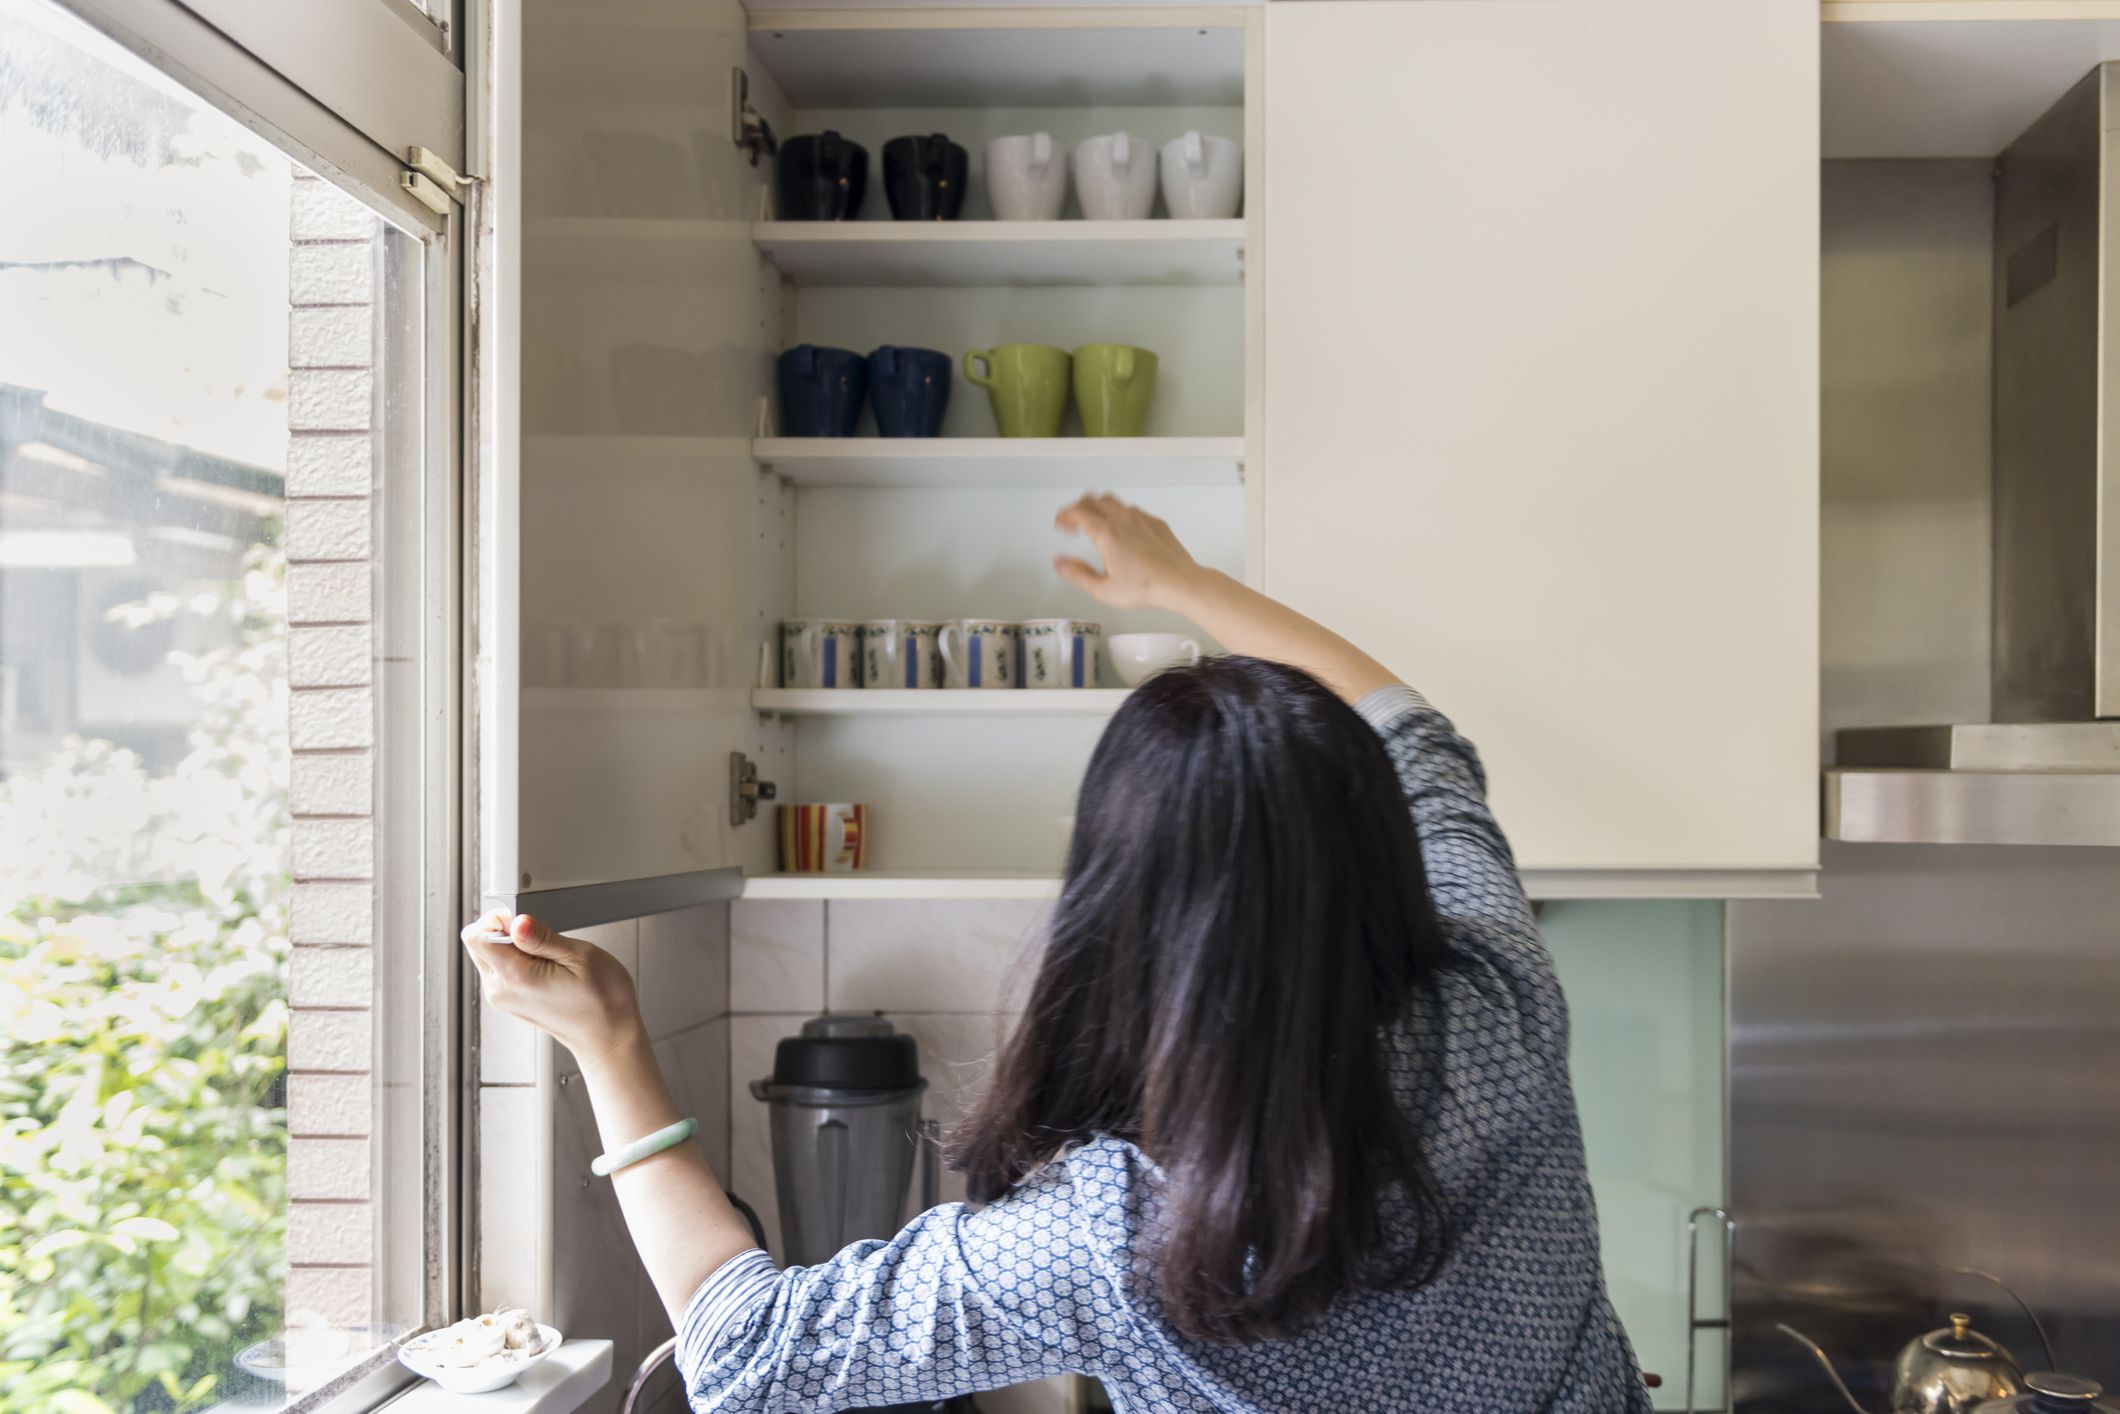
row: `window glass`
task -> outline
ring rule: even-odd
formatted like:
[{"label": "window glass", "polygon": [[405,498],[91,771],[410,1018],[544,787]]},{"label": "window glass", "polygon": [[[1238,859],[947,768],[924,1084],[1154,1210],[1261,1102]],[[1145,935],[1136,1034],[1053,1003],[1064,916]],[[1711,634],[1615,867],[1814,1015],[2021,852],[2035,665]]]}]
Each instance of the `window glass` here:
[{"label": "window glass", "polygon": [[[387,1358],[389,1340],[424,1323],[428,1177],[420,928],[378,907],[395,882],[419,898],[420,824],[390,815],[420,771],[419,495],[392,498],[395,483],[420,484],[422,245],[44,0],[0,1],[0,340],[0,1413],[152,1411],[310,1403]],[[379,596],[383,513],[413,512],[398,594]]]}]

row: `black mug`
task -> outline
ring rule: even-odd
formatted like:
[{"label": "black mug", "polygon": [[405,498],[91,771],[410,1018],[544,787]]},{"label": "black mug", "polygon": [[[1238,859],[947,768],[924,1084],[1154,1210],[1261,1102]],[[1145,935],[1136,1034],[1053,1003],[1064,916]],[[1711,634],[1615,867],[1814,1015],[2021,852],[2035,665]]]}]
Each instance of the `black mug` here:
[{"label": "black mug", "polygon": [[830,129],[822,134],[792,137],[781,142],[776,161],[776,193],[779,219],[844,221],[858,218],[866,189],[868,158],[867,150]]},{"label": "black mug", "polygon": [[884,186],[894,220],[902,221],[956,220],[965,206],[969,160],[967,150],[940,133],[924,136],[903,136],[888,140],[883,149]]}]

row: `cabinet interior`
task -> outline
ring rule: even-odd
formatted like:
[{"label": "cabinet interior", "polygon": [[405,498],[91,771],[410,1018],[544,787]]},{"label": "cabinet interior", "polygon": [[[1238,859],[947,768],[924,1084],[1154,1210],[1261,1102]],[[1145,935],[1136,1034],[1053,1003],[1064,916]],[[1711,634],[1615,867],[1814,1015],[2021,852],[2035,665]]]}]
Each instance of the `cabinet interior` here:
[{"label": "cabinet interior", "polygon": [[[1052,554],[1073,548],[1051,519],[1075,493],[1111,490],[1167,518],[1204,562],[1243,576],[1250,537],[1244,470],[1251,435],[1255,317],[1242,262],[1250,220],[1168,221],[1084,222],[1073,190],[1058,222],[994,222],[981,170],[990,137],[1046,131],[1062,154],[1090,135],[1126,131],[1154,148],[1191,130],[1246,142],[1250,19],[1237,12],[1134,11],[1117,27],[1105,12],[951,16],[944,11],[755,13],[718,1],[703,6],[532,7],[525,54],[523,873],[539,886],[742,863],[756,893],[857,894],[935,880],[925,893],[1045,894],[1059,870],[1076,781],[1112,704],[1104,697],[1063,714],[955,702],[936,715],[848,703],[824,717],[750,693],[778,686],[761,654],[786,617],[1090,617],[1109,633],[1183,626],[1150,613],[1104,611],[1050,573]],[[1084,439],[1073,408],[1054,441],[1000,440],[983,391],[962,377],[964,352],[1011,343],[1131,343],[1159,354],[1158,387],[1144,438]],[[772,393],[776,353],[803,342],[867,352],[885,343],[937,349],[957,364],[941,439],[933,444],[879,439],[868,410],[852,440],[784,439]],[[771,813],[741,829],[721,824],[710,734],[754,758],[782,801],[857,801],[870,805],[870,877],[777,880]],[[835,130],[869,151],[868,191],[859,222],[774,221],[770,159],[751,167],[727,138],[730,71],[742,67],[752,105],[781,138]],[[705,685],[657,694],[638,681],[600,702],[560,665],[597,624],[706,620]],[[891,222],[882,175],[882,145],[893,136],[944,133],[970,153],[969,201],[957,223]],[[623,363],[645,344],[676,351],[675,389],[625,387]],[[614,779],[636,794],[623,808],[600,800]]]}]

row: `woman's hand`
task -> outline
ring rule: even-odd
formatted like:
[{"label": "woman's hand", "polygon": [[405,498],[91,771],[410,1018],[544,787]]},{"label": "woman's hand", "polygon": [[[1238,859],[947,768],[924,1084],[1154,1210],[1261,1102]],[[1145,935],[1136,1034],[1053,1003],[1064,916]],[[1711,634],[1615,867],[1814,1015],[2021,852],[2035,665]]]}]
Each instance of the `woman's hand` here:
[{"label": "woman's hand", "polygon": [[1087,495],[1059,512],[1054,523],[1063,530],[1087,535],[1105,564],[1101,572],[1075,556],[1055,556],[1054,569],[1065,579],[1087,591],[1101,603],[1119,609],[1150,608],[1182,612],[1206,572],[1200,567],[1164,521],[1109,495]]},{"label": "woman's hand", "polygon": [[[485,997],[500,1011],[535,1025],[566,1047],[584,1069],[637,1035],[642,1028],[635,986],[619,960],[587,941],[554,934],[528,914],[512,915],[495,909],[466,927],[459,936],[481,976]],[[496,934],[512,938],[512,943],[488,941]]]}]

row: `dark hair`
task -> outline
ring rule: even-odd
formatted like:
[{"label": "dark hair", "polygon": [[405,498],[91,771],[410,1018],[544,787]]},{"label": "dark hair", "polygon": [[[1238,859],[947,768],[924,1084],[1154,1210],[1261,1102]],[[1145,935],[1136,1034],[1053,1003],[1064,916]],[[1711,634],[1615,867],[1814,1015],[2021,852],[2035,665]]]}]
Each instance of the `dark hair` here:
[{"label": "dark hair", "polygon": [[974,1201],[991,1201],[1067,1147],[1106,1133],[1138,1143],[1165,1173],[1154,1250],[1161,1304],[1181,1332],[1211,1342],[1253,1341],[1296,1333],[1351,1287],[1416,1287],[1434,1279],[1450,1244],[1441,1201],[1414,1130],[1392,1099],[1381,1029],[1424,983],[1443,947],[1416,836],[1394,772],[1374,731],[1312,676],[1282,664],[1230,656],[1157,675],[1133,692],[1106,729],[1085,776],[1060,900],[1024,1015],[999,1056],[992,1084],[958,1133],[955,1158]]}]

